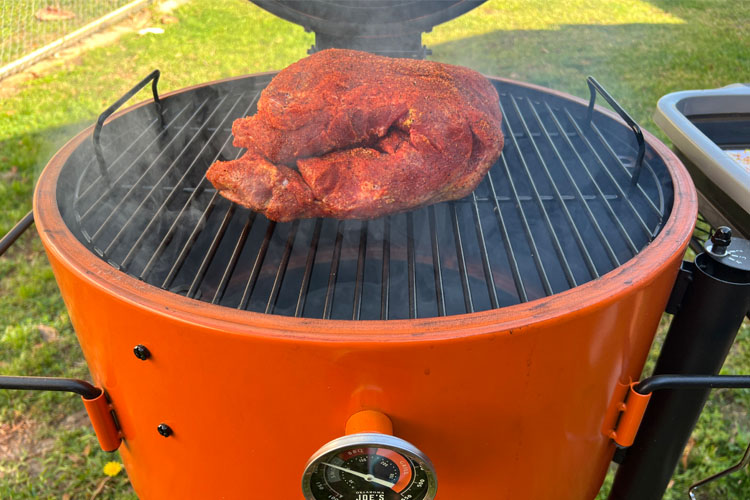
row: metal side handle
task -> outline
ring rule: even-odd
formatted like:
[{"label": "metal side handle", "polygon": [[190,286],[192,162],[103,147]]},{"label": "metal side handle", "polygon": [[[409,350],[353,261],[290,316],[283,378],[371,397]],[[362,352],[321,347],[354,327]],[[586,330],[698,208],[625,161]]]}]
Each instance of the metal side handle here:
[{"label": "metal side handle", "polygon": [[[746,375],[672,375],[666,374],[653,376],[638,382],[631,383],[624,403],[620,405],[622,412],[616,426],[610,435],[619,448],[627,448],[633,444],[633,440],[640,424],[652,392],[660,390],[729,388],[734,389],[750,389],[750,376]],[[688,491],[689,496],[692,500],[696,500],[695,491],[706,484],[714,481],[741,469],[750,464],[750,444],[738,463],[718,473],[691,485]]]},{"label": "metal side handle", "polygon": [[678,375],[664,374],[650,377],[640,381],[627,384],[619,384],[613,400],[615,411],[606,418],[602,431],[611,438],[619,449],[626,449],[632,446],[645,414],[653,392],[661,390],[688,389],[702,389],[706,390],[717,388],[750,389],[750,375]]},{"label": "metal side handle", "polygon": [[0,376],[0,389],[19,390],[34,390],[68,392],[72,392],[80,395],[98,439],[100,446],[104,451],[112,452],[118,449],[122,440],[113,408],[106,395],[104,390],[85,381],[76,379],[43,377],[11,376]]},{"label": "metal side handle", "polygon": [[29,211],[9,232],[0,239],[0,256],[2,256],[13,244],[31,225],[34,221],[33,211]]}]

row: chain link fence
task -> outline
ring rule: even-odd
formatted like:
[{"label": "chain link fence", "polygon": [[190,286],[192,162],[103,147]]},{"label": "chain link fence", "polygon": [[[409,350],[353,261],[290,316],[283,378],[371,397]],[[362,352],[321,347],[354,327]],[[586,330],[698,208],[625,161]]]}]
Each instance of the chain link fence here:
[{"label": "chain link fence", "polygon": [[[0,79],[29,65],[75,39],[85,35],[81,31],[93,32],[97,29],[92,23],[121,9],[124,15],[147,4],[147,1],[119,0],[0,0]],[[81,29],[92,24],[90,31]],[[49,51],[39,50],[52,45]],[[132,4],[133,10],[127,7]]]}]

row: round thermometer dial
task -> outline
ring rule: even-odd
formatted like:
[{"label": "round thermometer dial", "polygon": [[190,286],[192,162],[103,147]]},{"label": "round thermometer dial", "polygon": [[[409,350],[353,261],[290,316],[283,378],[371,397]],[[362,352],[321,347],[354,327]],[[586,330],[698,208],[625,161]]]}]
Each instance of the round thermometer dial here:
[{"label": "round thermometer dial", "polygon": [[434,469],[428,458],[414,446],[403,440],[389,435],[373,433],[362,433],[345,436],[330,442],[317,451],[308,462],[303,476],[302,487],[306,500],[434,500],[437,488],[437,482]]}]

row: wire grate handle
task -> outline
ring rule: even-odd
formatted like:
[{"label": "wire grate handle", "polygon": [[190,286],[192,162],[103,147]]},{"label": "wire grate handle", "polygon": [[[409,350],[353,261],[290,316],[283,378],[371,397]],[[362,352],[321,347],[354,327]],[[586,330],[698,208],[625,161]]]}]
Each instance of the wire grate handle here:
[{"label": "wire grate handle", "polygon": [[587,82],[590,92],[590,98],[587,113],[587,123],[591,124],[597,92],[604,98],[607,102],[620,116],[634,132],[638,146],[638,153],[636,161],[634,165],[635,167],[631,180],[631,185],[636,186],[642,169],[643,161],[645,154],[645,140],[641,128],[635,121],[620,105],[602,86],[598,81],[589,75]]},{"label": "wire grate handle", "polygon": [[156,69],[136,85],[102,113],[99,116],[94,130],[93,137],[94,149],[101,175],[107,182],[111,184],[106,165],[100,141],[101,130],[106,119],[150,82],[152,83],[152,90],[154,102],[162,123],[162,128],[164,125],[164,120],[162,104],[158,94],[157,86],[160,75],[160,71]]}]

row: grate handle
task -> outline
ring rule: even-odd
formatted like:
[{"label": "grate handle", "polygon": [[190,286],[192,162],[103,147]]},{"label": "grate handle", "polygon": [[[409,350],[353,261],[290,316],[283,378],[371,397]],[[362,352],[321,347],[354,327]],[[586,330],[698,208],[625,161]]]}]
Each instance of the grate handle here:
[{"label": "grate handle", "polygon": [[631,179],[631,185],[636,186],[642,169],[643,161],[645,154],[645,140],[641,128],[635,121],[603,87],[598,81],[591,76],[588,76],[587,81],[590,93],[590,97],[587,114],[587,122],[589,125],[592,123],[594,107],[597,93],[597,91],[619,115],[634,132],[638,146],[638,153],[635,165],[635,169]]},{"label": "grate handle", "polygon": [[160,118],[162,126],[164,126],[164,120],[162,104],[158,94],[157,86],[160,75],[160,71],[156,69],[136,85],[102,113],[99,116],[93,134],[94,149],[101,175],[109,184],[110,180],[106,166],[100,141],[101,132],[103,125],[107,118],[142,89],[150,82],[152,83],[152,91],[154,102]]}]

